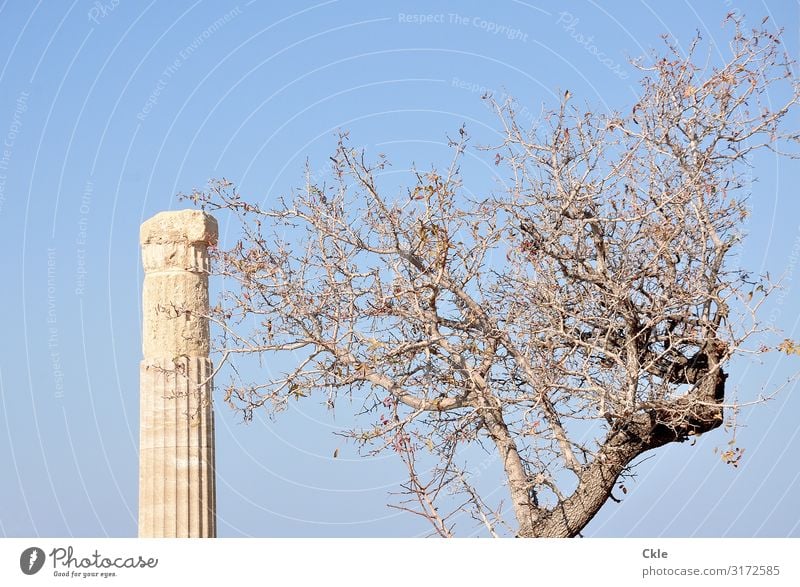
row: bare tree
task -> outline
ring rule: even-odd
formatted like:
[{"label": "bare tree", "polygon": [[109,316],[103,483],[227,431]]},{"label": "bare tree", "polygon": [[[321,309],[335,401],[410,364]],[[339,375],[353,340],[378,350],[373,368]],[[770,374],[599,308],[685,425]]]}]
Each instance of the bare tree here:
[{"label": "bare tree", "polygon": [[[306,186],[271,210],[245,201],[227,179],[187,196],[207,208],[232,210],[241,222],[244,238],[228,250],[216,250],[216,272],[236,282],[209,316],[221,328],[218,348],[224,360],[236,354],[293,353],[292,369],[270,380],[247,384],[232,380],[224,399],[250,419],[256,409],[280,410],[290,398],[322,392],[331,406],[344,393],[363,392],[369,424],[349,434],[371,451],[396,450],[409,469],[400,508],[425,516],[441,536],[452,536],[455,513],[468,512],[493,535],[564,537],[579,535],[642,453],[716,429],[724,422],[727,365],[761,329],[756,312],[773,286],[731,262],[747,215],[748,156],[759,150],[790,156],[799,133],[784,131],[782,121],[798,101],[799,89],[779,37],[764,28],[748,31],[734,18],[729,59],[717,67],[701,65],[699,35],[685,53],[665,37],[665,51],[634,63],[642,73],[641,97],[628,113],[600,113],[574,106],[569,92],[535,129],[521,128],[511,103],[492,103],[502,125],[502,142],[490,149],[495,163],[510,176],[505,190],[484,199],[468,198],[458,169],[469,138],[463,127],[451,142],[454,156],[447,169],[419,172],[405,194],[388,195],[380,184],[386,158],[371,162],[342,135],[331,161],[334,181],[321,185],[309,174]],[[459,449],[478,442],[500,460],[506,479],[511,508],[488,503],[477,490]],[[509,508],[516,520],[502,518]]]}]

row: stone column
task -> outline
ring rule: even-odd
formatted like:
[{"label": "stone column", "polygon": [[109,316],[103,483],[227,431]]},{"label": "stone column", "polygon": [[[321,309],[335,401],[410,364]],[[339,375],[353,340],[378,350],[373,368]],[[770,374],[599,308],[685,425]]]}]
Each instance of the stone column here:
[{"label": "stone column", "polygon": [[143,358],[140,369],[140,420],[139,537],[216,537],[216,517],[214,419],[211,398],[212,391],[209,331],[208,321],[202,318],[208,311],[208,245],[215,243],[218,232],[216,220],[204,212],[192,210],[159,213],[141,225],[140,235],[144,270],[143,303]]}]

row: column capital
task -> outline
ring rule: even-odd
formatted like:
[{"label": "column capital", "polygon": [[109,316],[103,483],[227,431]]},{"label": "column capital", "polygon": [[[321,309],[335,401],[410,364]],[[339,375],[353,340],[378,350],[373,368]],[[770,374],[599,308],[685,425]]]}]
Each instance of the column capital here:
[{"label": "column capital", "polygon": [[143,223],[140,228],[140,245],[175,243],[215,245],[217,241],[218,235],[218,224],[214,217],[203,211],[191,209],[160,212]]},{"label": "column capital", "polygon": [[142,260],[145,273],[184,271],[207,273],[209,269],[207,250],[208,246],[216,244],[218,235],[218,227],[216,219],[203,211],[188,209],[184,210],[161,212],[144,222],[140,229],[140,239],[142,251]]}]

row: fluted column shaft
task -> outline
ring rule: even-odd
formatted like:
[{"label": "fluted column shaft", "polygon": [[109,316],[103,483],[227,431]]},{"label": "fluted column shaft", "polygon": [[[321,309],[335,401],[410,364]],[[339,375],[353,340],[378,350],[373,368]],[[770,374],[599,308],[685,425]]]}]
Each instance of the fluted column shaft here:
[{"label": "fluted column shaft", "polygon": [[162,212],[142,224],[140,234],[145,275],[143,290],[143,358],[140,369],[140,463],[139,486],[139,537],[216,537],[216,510],[214,436],[214,417],[211,402],[212,376],[208,320],[202,317],[208,313],[208,246],[216,242],[217,224],[214,218],[200,211],[185,210],[174,212]]}]

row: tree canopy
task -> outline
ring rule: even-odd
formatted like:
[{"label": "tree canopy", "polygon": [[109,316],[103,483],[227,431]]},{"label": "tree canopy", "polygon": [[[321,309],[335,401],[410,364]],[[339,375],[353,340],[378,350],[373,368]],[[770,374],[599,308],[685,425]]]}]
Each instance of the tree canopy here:
[{"label": "tree canopy", "polygon": [[[259,382],[230,381],[224,400],[250,418],[256,409],[281,410],[290,399],[321,393],[329,405],[357,389],[365,392],[364,425],[349,435],[371,451],[394,450],[409,470],[400,507],[426,517],[440,536],[452,536],[454,513],[467,511],[493,535],[562,537],[579,535],[642,453],[719,428],[731,403],[726,401],[726,367],[764,327],[757,312],[774,285],[732,262],[747,217],[751,155],[761,150],[792,157],[799,131],[784,128],[786,115],[797,105],[800,88],[779,36],[763,28],[747,31],[733,18],[729,56],[716,66],[707,64],[699,35],[685,52],[665,36],[663,51],[634,62],[641,74],[641,92],[634,105],[618,112],[599,112],[580,106],[569,93],[531,129],[517,119],[513,102],[489,102],[497,114],[503,140],[483,149],[507,179],[505,189],[481,198],[468,195],[460,171],[469,136],[463,127],[449,140],[454,157],[446,168],[412,172],[414,179],[403,194],[386,193],[379,178],[390,161],[383,155],[371,160],[342,133],[331,160],[334,181],[319,185],[310,174],[305,186],[268,208],[247,200],[227,178],[186,196],[208,209],[230,211],[240,220],[244,238],[214,252],[214,272],[234,281],[208,317],[218,326],[221,366],[230,356],[291,353],[298,358],[286,372]],[[493,507],[483,499],[458,451],[473,442],[485,447],[501,462],[508,490],[507,507]],[[457,494],[458,503],[442,499]]]}]

